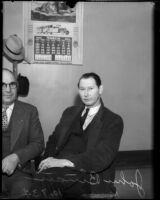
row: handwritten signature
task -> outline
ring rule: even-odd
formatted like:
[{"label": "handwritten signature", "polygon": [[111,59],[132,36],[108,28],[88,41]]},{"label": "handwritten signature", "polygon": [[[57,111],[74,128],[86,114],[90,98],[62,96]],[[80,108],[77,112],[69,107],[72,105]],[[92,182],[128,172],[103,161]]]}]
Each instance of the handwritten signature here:
[{"label": "handwritten signature", "polygon": [[138,193],[141,198],[144,198],[145,196],[145,192],[142,185],[143,185],[143,182],[141,174],[139,170],[137,169],[135,172],[135,182],[131,181],[127,181],[126,179],[123,171],[120,172],[120,177],[121,179],[113,181],[113,182],[109,180],[110,181],[105,180],[103,181],[109,183],[111,182],[115,184],[119,184],[122,183],[123,185],[127,184],[132,188],[136,187]]},{"label": "handwritten signature", "polygon": [[[132,188],[136,187],[136,189],[140,197],[143,198],[145,197],[145,192],[143,187],[143,183],[142,176],[139,170],[137,169],[136,169],[134,177],[135,177],[135,181],[129,180],[131,181],[126,180],[126,178],[123,171],[120,171],[120,178],[121,179],[112,181],[110,180],[105,180],[104,178],[103,182],[108,183],[119,184],[128,185]],[[90,174],[89,179],[85,179],[79,180],[81,179],[76,178],[76,174],[65,174],[66,178],[58,177],[55,178],[57,179],[51,178],[44,179],[50,182],[67,182],[69,181],[74,182],[78,182],[84,184],[82,183],[87,183],[91,185],[95,185],[100,184],[100,178],[98,174],[92,173],[94,174]],[[39,178],[33,178],[34,180],[39,181],[43,181],[43,179]],[[50,175],[53,173],[40,172],[43,174],[48,175],[46,174]],[[117,191],[115,195],[118,196],[118,195]]]}]

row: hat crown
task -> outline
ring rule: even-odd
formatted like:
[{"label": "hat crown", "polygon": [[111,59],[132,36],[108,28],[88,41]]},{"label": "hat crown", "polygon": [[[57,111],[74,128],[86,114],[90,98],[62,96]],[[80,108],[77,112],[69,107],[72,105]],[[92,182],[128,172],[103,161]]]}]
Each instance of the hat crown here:
[{"label": "hat crown", "polygon": [[6,47],[12,52],[16,54],[20,54],[22,50],[23,47],[21,39],[16,35],[11,35],[6,41]]}]

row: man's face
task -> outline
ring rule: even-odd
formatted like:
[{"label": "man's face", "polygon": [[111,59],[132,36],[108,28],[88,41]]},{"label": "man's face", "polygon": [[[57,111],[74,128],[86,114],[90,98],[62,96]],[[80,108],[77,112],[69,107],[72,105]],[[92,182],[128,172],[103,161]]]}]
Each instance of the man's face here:
[{"label": "man's face", "polygon": [[[2,103],[6,105],[11,105],[15,100],[17,96],[17,87],[14,87],[16,82],[15,78],[14,77],[9,71],[3,70],[2,79]],[[5,86],[3,85],[6,84]]]},{"label": "man's face", "polygon": [[91,107],[97,106],[100,102],[100,97],[102,93],[103,89],[103,86],[98,87],[95,80],[93,80],[95,79],[91,77],[89,78],[82,78],[79,83],[79,94],[82,101],[86,106]]}]

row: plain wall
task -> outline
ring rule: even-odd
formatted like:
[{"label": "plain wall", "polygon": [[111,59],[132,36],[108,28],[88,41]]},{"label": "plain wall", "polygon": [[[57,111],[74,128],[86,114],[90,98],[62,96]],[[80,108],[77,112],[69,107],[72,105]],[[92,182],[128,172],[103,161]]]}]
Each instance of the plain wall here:
[{"label": "plain wall", "polygon": [[[18,73],[28,77],[30,84],[30,90],[28,96],[24,98],[21,97],[20,100],[36,105],[38,109],[40,119],[44,132],[46,141],[53,131],[61,116],[65,108],[74,104],[77,94],[77,83],[80,76],[84,73],[93,71],[99,74],[102,80],[104,87],[104,91],[102,96],[105,106],[122,116],[124,123],[124,130],[120,146],[120,150],[141,150],[152,149],[152,73],[153,63],[152,59],[153,55],[153,8],[154,4],[150,2],[118,2],[84,2],[83,43],[83,65],[79,66],[75,65],[28,64],[22,63],[18,64]],[[9,35],[16,34],[23,39],[23,23],[22,2],[13,2],[7,1],[3,3],[3,38],[7,38]],[[3,58],[3,66],[12,69],[12,64],[5,58]]]}]

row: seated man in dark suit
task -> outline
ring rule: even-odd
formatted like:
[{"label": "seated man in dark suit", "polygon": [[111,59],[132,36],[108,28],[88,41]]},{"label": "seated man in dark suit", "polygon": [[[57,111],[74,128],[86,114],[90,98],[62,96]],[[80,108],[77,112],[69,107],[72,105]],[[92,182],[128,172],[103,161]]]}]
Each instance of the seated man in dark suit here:
[{"label": "seated man in dark suit", "polygon": [[29,190],[31,185],[30,181],[24,177],[31,177],[31,160],[38,156],[43,152],[44,148],[44,138],[42,128],[38,116],[38,112],[36,107],[26,103],[17,100],[17,96],[18,84],[13,72],[7,69],[3,69],[2,80],[2,193],[6,193],[11,198],[19,198],[23,194],[25,189]]},{"label": "seated man in dark suit", "polygon": [[60,197],[64,198],[71,197],[75,198],[88,197],[87,195],[93,193],[97,194],[101,193],[103,196],[103,193],[110,195],[114,195],[116,191],[113,183],[115,176],[114,162],[118,151],[123,130],[123,122],[122,118],[105,107],[104,106],[101,97],[103,90],[100,78],[96,73],[87,73],[82,75],[78,83],[79,94],[83,104],[82,106],[73,106],[68,108],[64,111],[60,121],[56,127],[55,130],[48,140],[43,158],[39,165],[39,171],[35,175],[33,181],[32,190],[26,191],[26,195],[31,198],[55,198]]}]

